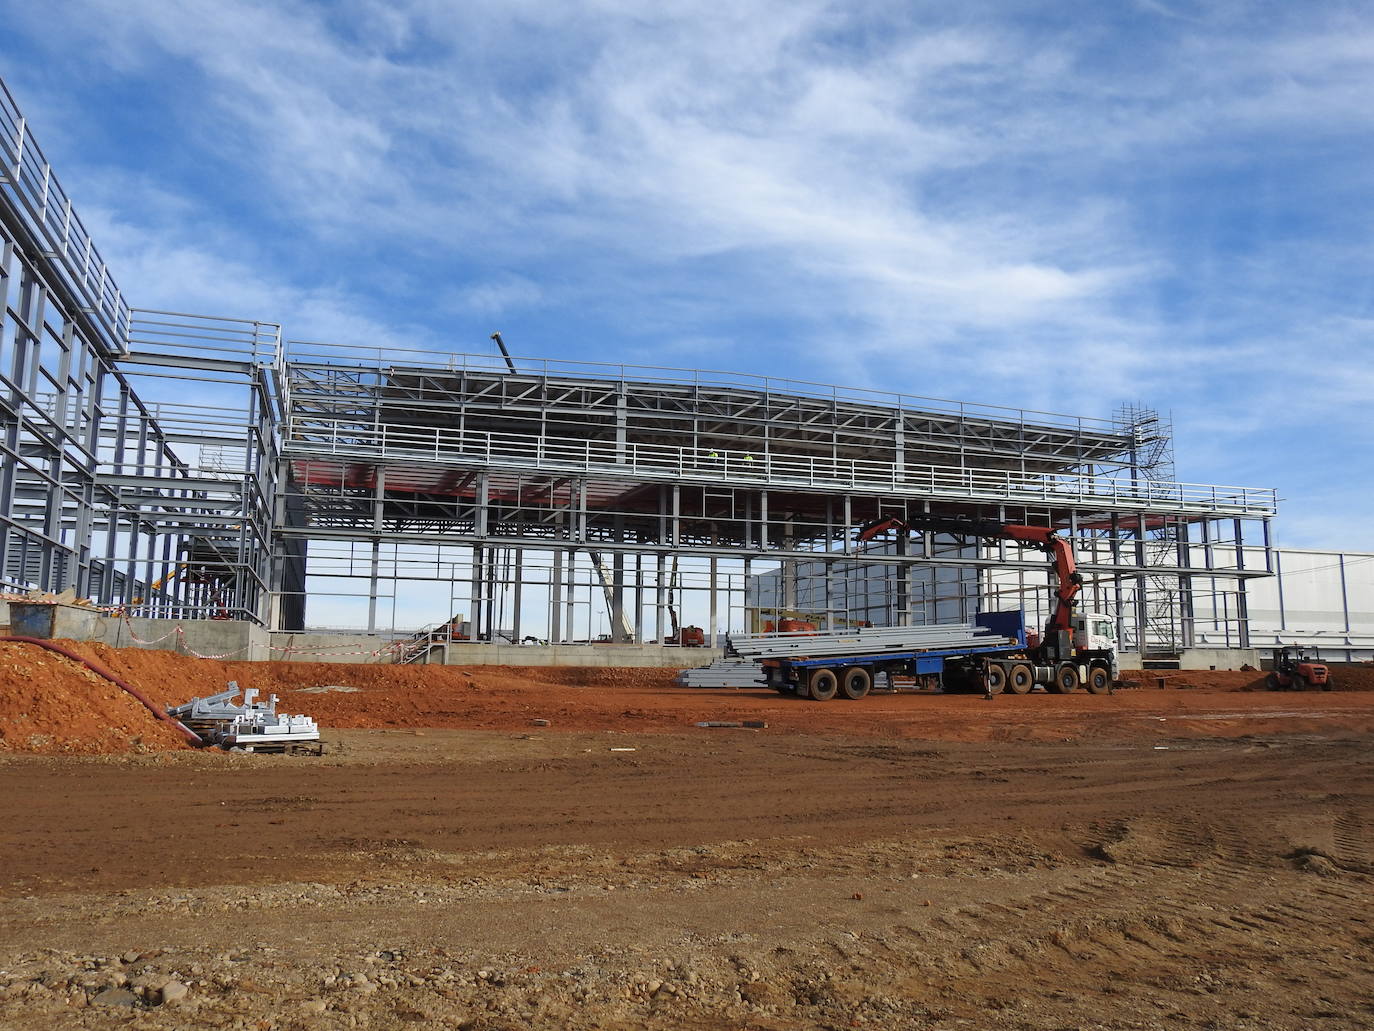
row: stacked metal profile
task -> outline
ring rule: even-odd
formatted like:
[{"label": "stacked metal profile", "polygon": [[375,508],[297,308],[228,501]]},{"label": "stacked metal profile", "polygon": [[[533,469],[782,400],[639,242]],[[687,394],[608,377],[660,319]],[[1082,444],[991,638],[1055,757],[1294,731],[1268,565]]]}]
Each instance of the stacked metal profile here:
[{"label": "stacked metal profile", "polygon": [[773,658],[795,658],[811,656],[839,656],[973,648],[1014,647],[1017,643],[1016,639],[997,634],[973,622],[918,627],[868,628],[843,633],[819,634],[805,632],[744,635],[730,635],[727,639],[727,654],[755,661]]},{"label": "stacked metal profile", "polygon": [[707,666],[682,671],[673,681],[679,686],[697,688],[737,688],[754,687],[763,683],[762,671],[753,659],[720,659]]}]

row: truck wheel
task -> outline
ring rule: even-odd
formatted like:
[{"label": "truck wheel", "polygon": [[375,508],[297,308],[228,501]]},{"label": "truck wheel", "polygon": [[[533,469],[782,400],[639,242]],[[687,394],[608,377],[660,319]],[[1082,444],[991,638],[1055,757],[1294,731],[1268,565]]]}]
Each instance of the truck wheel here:
[{"label": "truck wheel", "polygon": [[1077,668],[1071,664],[1063,664],[1057,671],[1053,683],[1049,686],[1053,692],[1062,694],[1073,693],[1080,687],[1081,683]]},{"label": "truck wheel", "polygon": [[843,694],[847,699],[856,700],[863,698],[868,694],[872,686],[872,677],[869,671],[862,667],[855,666],[845,669],[842,673],[840,679],[840,688]]},{"label": "truck wheel", "polygon": [[1265,683],[1266,689],[1270,691],[1280,691],[1282,688],[1278,676],[1274,673],[1270,673],[1266,678]]},{"label": "truck wheel", "polygon": [[987,694],[997,695],[1002,693],[1007,683],[1007,670],[999,664],[989,664],[985,669],[983,675],[983,685]]},{"label": "truck wheel", "polygon": [[1034,675],[1030,666],[1019,662],[1009,670],[1007,678],[1006,688],[1011,694],[1022,695],[1028,693],[1032,690],[1034,683]]},{"label": "truck wheel", "polygon": [[1334,687],[1334,679],[1328,675],[1327,679],[1321,685],[1321,691],[1332,691]]},{"label": "truck wheel", "polygon": [[838,687],[838,680],[834,671],[828,668],[822,668],[814,671],[810,678],[810,695],[814,700],[824,701],[832,699],[836,694]]},{"label": "truck wheel", "polygon": [[1100,666],[1092,666],[1089,671],[1087,687],[1091,694],[1104,694],[1109,692],[1111,685],[1111,677],[1108,669]]}]

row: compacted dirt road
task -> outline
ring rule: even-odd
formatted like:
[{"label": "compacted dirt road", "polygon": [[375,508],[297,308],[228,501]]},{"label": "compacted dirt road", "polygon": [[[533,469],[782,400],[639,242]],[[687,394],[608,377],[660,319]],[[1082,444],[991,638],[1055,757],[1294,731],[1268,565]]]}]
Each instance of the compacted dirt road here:
[{"label": "compacted dirt road", "polygon": [[974,743],[707,731],[692,736],[565,733],[349,731],[325,759],[180,753],[120,758],[15,757],[0,764],[4,898],[0,900],[0,1024],[11,1027],[221,1027],[714,1028],[1362,1028],[1374,1023],[1374,779],[1368,735],[1330,735]]},{"label": "compacted dirt road", "polygon": [[[1247,694],[1245,674],[1095,696],[995,699],[910,695],[820,707],[758,692],[689,692],[665,686],[662,674],[604,671],[557,684],[547,671],[417,671],[232,667],[108,653],[100,657],[161,700],[232,675],[283,694],[285,708],[320,715],[335,745],[323,758],[223,754],[165,747],[95,680],[0,649],[0,730],[0,992],[0,1027],[455,1028],[481,1029],[1108,1028],[1356,1029],[1374,1023],[1374,693]],[[125,723],[93,721],[83,737],[53,718],[68,688]],[[765,730],[696,729],[694,719],[765,718]]]}]

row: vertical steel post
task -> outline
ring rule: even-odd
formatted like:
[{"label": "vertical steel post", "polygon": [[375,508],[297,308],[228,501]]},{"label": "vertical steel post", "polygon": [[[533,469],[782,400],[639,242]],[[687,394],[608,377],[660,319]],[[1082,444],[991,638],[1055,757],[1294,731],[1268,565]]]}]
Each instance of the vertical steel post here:
[{"label": "vertical steel post", "polygon": [[523,642],[523,627],[522,614],[524,575],[523,569],[524,563],[524,547],[516,547],[514,554],[514,567],[512,628],[515,645]]},{"label": "vertical steel post", "polygon": [[[1237,641],[1240,648],[1250,648],[1250,632],[1248,611],[1247,578],[1237,575],[1237,595],[1236,602],[1238,625]],[[1236,569],[1241,571],[1246,569],[1244,547],[1242,521],[1236,517],[1233,521],[1235,539]]]},{"label": "vertical steel post", "polygon": [[708,570],[709,584],[708,647],[715,648],[718,630],[718,586],[717,582],[718,574],[718,558],[713,554],[709,559]]},{"label": "vertical steel post", "polygon": [[552,554],[552,567],[550,576],[548,638],[551,644],[559,644],[562,640],[561,626],[562,620],[563,552],[561,547],[556,545]]}]

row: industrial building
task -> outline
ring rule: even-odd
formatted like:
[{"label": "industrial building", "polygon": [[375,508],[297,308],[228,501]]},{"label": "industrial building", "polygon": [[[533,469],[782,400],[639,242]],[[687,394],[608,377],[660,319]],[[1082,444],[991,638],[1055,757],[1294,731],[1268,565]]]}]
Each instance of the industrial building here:
[{"label": "industrial building", "polygon": [[1169,425],[1150,409],[1124,406],[1111,419],[1038,412],[751,375],[471,353],[412,352],[285,340],[277,322],[177,314],[131,307],[7,90],[0,90],[0,299],[0,546],[4,590],[69,590],[122,614],[181,621],[233,619],[284,632],[312,626],[311,599],[336,596],[356,601],[356,629],[396,635],[396,597],[410,585],[429,584],[436,603],[422,640],[681,642],[679,624],[696,620],[712,631],[755,626],[765,613],[801,612],[833,627],[856,621],[916,625],[1019,605],[1043,617],[1047,581],[1042,554],[943,532],[856,546],[855,528],[884,515],[965,517],[1054,527],[1074,541],[1087,583],[1084,604],[1115,619],[1123,648],[1148,654],[1259,646],[1293,634],[1336,639],[1351,657],[1367,654],[1373,627],[1369,556],[1280,552],[1273,547],[1274,490],[1181,483],[1172,474]]}]

